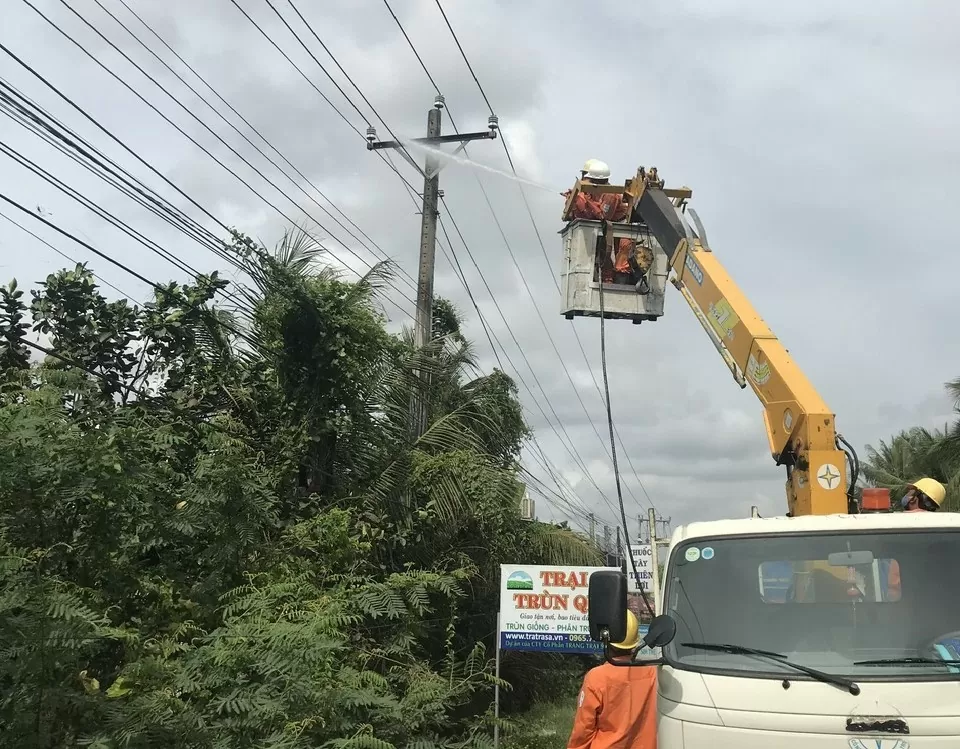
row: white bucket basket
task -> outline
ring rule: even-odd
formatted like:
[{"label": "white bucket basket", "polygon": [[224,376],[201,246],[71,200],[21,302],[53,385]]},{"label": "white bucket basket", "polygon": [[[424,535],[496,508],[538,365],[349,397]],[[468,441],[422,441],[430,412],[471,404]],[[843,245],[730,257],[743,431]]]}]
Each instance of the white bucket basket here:
[{"label": "white bucket basket", "polygon": [[[580,316],[599,317],[601,313],[599,279],[596,266],[596,246],[602,230],[602,221],[575,219],[561,231],[563,250],[560,275],[561,295],[561,312],[568,320]],[[668,272],[668,263],[666,255],[656,240],[643,225],[626,223],[609,223],[608,235],[612,234],[614,239],[627,238],[645,243],[653,252],[653,262],[647,274],[648,293],[638,293],[634,280],[629,283],[605,283],[603,287],[604,317],[610,319],[630,319],[636,324],[657,319],[663,315],[664,297]]]}]

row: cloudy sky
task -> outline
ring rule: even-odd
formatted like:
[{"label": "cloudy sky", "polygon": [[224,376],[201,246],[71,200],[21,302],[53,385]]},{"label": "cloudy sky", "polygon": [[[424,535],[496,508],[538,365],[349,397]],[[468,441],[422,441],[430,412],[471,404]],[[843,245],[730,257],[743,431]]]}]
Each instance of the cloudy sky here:
[{"label": "cloudy sky", "polygon": [[[620,182],[642,165],[656,165],[669,185],[689,185],[715,251],[836,413],[840,430],[859,448],[915,423],[940,427],[951,413],[942,383],[960,374],[960,344],[953,312],[960,262],[950,216],[958,195],[960,107],[955,78],[960,59],[954,38],[960,7],[950,2],[679,0],[647,3],[443,0],[443,7],[499,120],[519,174],[550,189],[523,187],[535,220],[527,214],[518,184],[496,174],[450,162],[440,176],[447,203],[443,216],[477,305],[505,350],[500,359],[517,380],[539,443],[569,498],[566,504],[536,496],[538,516],[614,524],[615,488],[600,394],[599,323],[562,318],[553,276],[559,266],[560,195],[588,157],[604,159]],[[60,0],[30,1],[80,44],[76,47],[21,0],[3,0],[2,42],[218,219],[272,245],[291,220],[312,223],[338,261],[357,271],[384,254],[403,270],[385,308],[395,328],[410,322],[419,235],[418,209],[395,172],[364,147],[366,125],[402,138],[422,136],[435,91],[383,0],[293,1],[366,98],[367,104],[284,0],[270,0],[313,53],[314,61],[264,0],[69,0],[69,6],[166,88],[173,98],[149,81]],[[668,290],[666,315],[653,325],[608,324],[608,360],[616,425],[630,460],[618,448],[630,518],[653,505],[672,522],[784,511],[783,473],[769,458],[758,400],[738,387],[679,295]],[[393,0],[390,4],[446,99],[444,130],[485,130],[488,110],[433,0]],[[1,154],[0,191],[155,280],[187,276]],[[3,116],[0,138],[202,271],[223,266],[218,259]],[[0,75],[211,229],[216,226],[4,54]],[[67,261],[0,218],[0,277],[34,283]],[[4,204],[0,209],[135,298],[145,297],[145,286]],[[434,289],[460,306],[484,369],[497,365],[477,315],[448,259],[440,252]],[[164,67],[103,9],[127,26],[285,171],[284,175]],[[266,145],[172,55],[124,2],[270,142]],[[469,147],[470,158],[500,171],[509,170],[501,143],[485,140]],[[207,155],[83,52],[88,51],[204,148]],[[240,11],[239,5],[301,69],[308,82]],[[320,205],[356,234],[344,214],[371,239],[358,244]],[[526,465],[556,491],[557,484],[529,453]],[[419,190],[423,180],[395,154],[399,171]],[[475,266],[449,221],[461,229]],[[271,146],[311,180],[300,178]]]}]

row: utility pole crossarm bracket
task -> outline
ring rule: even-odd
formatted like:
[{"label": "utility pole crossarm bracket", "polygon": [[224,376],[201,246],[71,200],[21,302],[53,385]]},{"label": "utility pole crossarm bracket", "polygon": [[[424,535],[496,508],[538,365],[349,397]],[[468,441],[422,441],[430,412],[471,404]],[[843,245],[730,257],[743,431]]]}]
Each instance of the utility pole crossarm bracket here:
[{"label": "utility pole crossarm bracket", "polygon": [[[488,130],[481,132],[443,135],[435,137],[413,138],[409,142],[427,145],[436,145],[450,143],[460,143],[461,146],[471,141],[485,139],[496,139],[496,130]],[[394,149],[400,149],[404,146],[398,141],[392,140],[386,141],[368,141],[367,150]]]},{"label": "utility pole crossarm bracket", "polygon": [[[484,139],[496,139],[497,130],[493,128],[483,132],[456,134],[413,139],[409,142],[425,145],[439,145],[449,143],[460,143],[450,156],[455,156],[463,150],[469,142]],[[419,172],[423,174],[428,179],[435,177],[443,168],[444,164],[437,164],[435,168],[424,171],[412,158],[400,142],[394,140],[388,141],[368,141],[367,146],[368,150],[394,149],[399,151],[400,155]]]}]

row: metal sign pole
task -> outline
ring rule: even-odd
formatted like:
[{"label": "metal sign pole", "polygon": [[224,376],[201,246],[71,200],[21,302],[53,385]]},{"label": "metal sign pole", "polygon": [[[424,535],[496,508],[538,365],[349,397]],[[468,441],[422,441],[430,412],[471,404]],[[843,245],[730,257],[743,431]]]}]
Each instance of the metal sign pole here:
[{"label": "metal sign pole", "polygon": [[497,616],[495,662],[495,675],[496,679],[494,697],[494,715],[495,719],[494,730],[494,749],[499,749],[499,737],[500,729],[499,725],[500,705],[500,688],[499,684],[500,678],[501,648],[501,614],[498,610]]}]

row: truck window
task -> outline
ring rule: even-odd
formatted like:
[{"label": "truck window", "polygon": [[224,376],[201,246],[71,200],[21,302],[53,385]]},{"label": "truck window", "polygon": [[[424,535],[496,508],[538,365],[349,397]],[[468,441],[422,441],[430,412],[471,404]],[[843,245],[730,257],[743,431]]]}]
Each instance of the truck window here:
[{"label": "truck window", "polygon": [[[888,532],[800,533],[704,538],[685,541],[673,547],[665,570],[664,611],[677,621],[677,636],[662,652],[669,665],[708,672],[768,678],[785,677],[787,670],[769,659],[697,649],[683,643],[732,644],[779,653],[800,664],[857,679],[928,680],[960,680],[960,666],[911,662],[902,659],[944,659],[943,652],[960,652],[960,596],[950,595],[960,577],[960,530],[902,530]],[[857,662],[882,659],[901,662],[879,665],[864,665]]]},{"label": "truck window", "polygon": [[846,601],[895,602],[901,600],[901,589],[899,563],[894,559],[873,559],[868,563],[851,565],[833,564],[827,559],[782,560],[761,562],[758,567],[759,594],[763,603],[841,603]]}]

